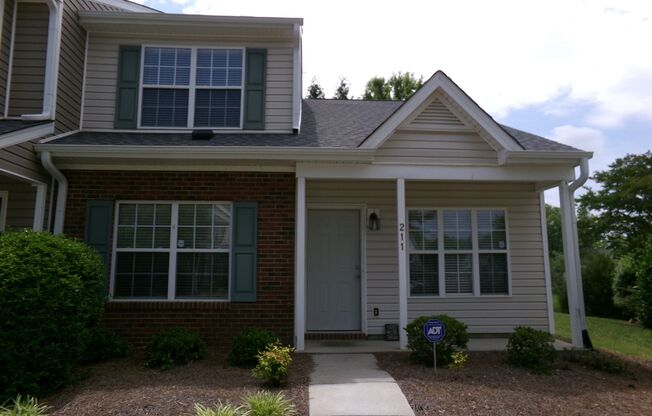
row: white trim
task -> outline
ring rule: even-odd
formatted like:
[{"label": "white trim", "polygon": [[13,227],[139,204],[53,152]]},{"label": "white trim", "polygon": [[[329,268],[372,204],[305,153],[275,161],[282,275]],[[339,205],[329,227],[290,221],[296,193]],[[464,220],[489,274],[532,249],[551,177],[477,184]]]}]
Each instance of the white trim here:
[{"label": "white trim", "polygon": [[81,129],[84,122],[85,104],[87,77],[88,54],[89,44],[90,32],[86,32],[85,43],[84,59],[83,68],[82,87],[82,91],[80,100],[81,104],[80,109],[79,125],[79,129]]},{"label": "white trim", "polygon": [[51,176],[57,180],[58,184],[57,199],[56,203],[54,224],[53,231],[54,235],[62,234],[65,220],[65,216],[68,188],[68,183],[67,179],[59,169],[53,164],[50,152],[43,152],[41,155],[41,163]]},{"label": "white trim", "polygon": [[441,71],[437,71],[425,84],[378,128],[359,146],[363,148],[379,148],[399,127],[404,121],[426,101],[436,90],[442,90],[475,122],[500,144],[504,149],[518,151],[523,150],[519,144],[510,136],[483,110],[448,77]]},{"label": "white trim", "polygon": [[407,348],[407,334],[405,329],[408,323],[408,277],[409,279],[408,270],[407,249],[408,243],[407,239],[408,231],[408,227],[406,215],[405,179],[399,177],[396,181],[397,202],[397,244],[399,291],[399,347],[403,350]]},{"label": "white trim", "polygon": [[304,177],[297,177],[296,182],[296,188],[295,249],[295,298],[294,321],[295,340],[294,344],[297,351],[303,351],[305,347],[306,313],[306,218],[307,211],[306,206],[306,185]]},{"label": "white trim", "polygon": [[3,36],[4,20],[6,5],[6,1],[4,0],[0,0],[0,48],[3,48],[2,41]]},{"label": "white trim", "polygon": [[0,149],[43,137],[54,133],[55,129],[55,122],[44,122],[44,123],[14,131],[0,136]]},{"label": "white trim", "polygon": [[565,269],[569,309],[571,337],[573,346],[578,347],[583,347],[582,330],[582,324],[577,281],[579,277],[577,273],[579,259],[576,256],[575,246],[578,245],[574,235],[573,228],[572,211],[574,207],[573,193],[570,190],[567,182],[563,181],[559,184],[560,204],[560,213],[561,219]]},{"label": "white trim", "polygon": [[[18,1],[16,0],[14,4],[12,20],[12,26],[11,30],[10,39],[8,62],[7,77],[6,82],[4,112],[4,118],[8,117],[11,91],[11,87],[13,68],[13,62],[14,50],[15,38],[17,15]],[[4,15],[2,17],[4,20]]]},{"label": "white trim", "polygon": [[542,237],[544,264],[544,271],[546,290],[548,320],[549,332],[553,335],[556,331],[553,304],[551,273],[549,255],[548,240],[547,223],[544,193],[542,190],[539,194],[539,202],[541,231]]},{"label": "white trim", "polygon": [[102,25],[111,25],[132,24],[146,26],[156,24],[170,26],[171,31],[176,26],[213,27],[221,24],[225,25],[244,26],[248,25],[263,26],[290,26],[296,24],[303,24],[303,18],[297,18],[259,17],[239,16],[192,15],[184,14],[162,13],[131,13],[107,11],[79,11],[80,23],[85,29],[93,28],[93,24]]},{"label": "white trim", "polygon": [[116,163],[106,164],[78,163],[74,162],[68,163],[63,161],[58,163],[59,167],[64,170],[89,170],[110,171],[114,170],[135,171],[180,171],[184,172],[191,171],[197,171],[212,172],[216,171],[223,172],[264,172],[291,173],[295,172],[294,166],[270,165],[222,165],[215,163],[200,165],[196,163],[172,164],[161,163],[151,164],[135,164],[129,165]]},{"label": "white trim", "polygon": [[540,164],[563,163],[573,162],[575,165],[580,164],[582,159],[587,158],[591,158],[594,152],[574,151],[517,151],[501,150],[499,153],[499,165]]},{"label": "white trim", "polygon": [[32,184],[45,184],[44,180],[47,180],[46,177],[42,177],[38,178],[26,176],[3,168],[0,168],[0,173],[5,174],[16,179],[23,180]]},{"label": "white trim", "polygon": [[294,25],[293,69],[293,86],[292,109],[292,126],[295,131],[299,132],[301,127],[302,111],[302,30],[302,26],[298,23]]},{"label": "white trim", "polygon": [[7,211],[8,199],[9,194],[8,191],[0,191],[0,200],[1,204],[0,209],[0,232],[5,232]]},{"label": "white trim", "polygon": [[43,231],[44,220],[46,204],[47,189],[47,185],[43,184],[35,184],[36,192],[34,209],[33,224],[33,231]]}]

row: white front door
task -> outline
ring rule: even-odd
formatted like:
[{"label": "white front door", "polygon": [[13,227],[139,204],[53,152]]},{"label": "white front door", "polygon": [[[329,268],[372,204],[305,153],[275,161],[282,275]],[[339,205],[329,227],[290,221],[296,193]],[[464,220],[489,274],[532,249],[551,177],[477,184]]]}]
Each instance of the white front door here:
[{"label": "white front door", "polygon": [[360,215],[359,210],[337,210],[316,209],[308,211],[307,228],[307,331],[359,331],[361,327]]}]

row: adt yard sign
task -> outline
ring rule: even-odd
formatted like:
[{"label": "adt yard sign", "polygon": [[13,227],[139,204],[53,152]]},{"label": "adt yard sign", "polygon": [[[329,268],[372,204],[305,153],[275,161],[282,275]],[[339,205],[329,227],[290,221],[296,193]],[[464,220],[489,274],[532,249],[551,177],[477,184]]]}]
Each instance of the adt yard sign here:
[{"label": "adt yard sign", "polygon": [[423,332],[426,339],[433,344],[442,341],[445,335],[445,325],[441,321],[432,319],[426,322],[423,328]]}]

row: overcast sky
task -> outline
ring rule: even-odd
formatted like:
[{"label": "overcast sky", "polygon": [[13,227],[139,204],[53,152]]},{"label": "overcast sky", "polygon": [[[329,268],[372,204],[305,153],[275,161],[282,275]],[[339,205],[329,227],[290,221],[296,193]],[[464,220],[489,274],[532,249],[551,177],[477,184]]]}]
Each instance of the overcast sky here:
[{"label": "overcast sky", "polygon": [[[596,153],[590,164],[592,171],[606,168],[615,158],[630,153],[642,153],[652,148],[652,0],[579,0],[513,1],[503,0],[481,1],[460,0],[398,1],[345,1],[241,0],[228,2],[216,0],[137,0],[165,12],[228,15],[304,17],[304,88],[315,76],[330,98],[341,75],[349,79],[352,94],[359,98],[367,80],[374,75],[389,77],[393,72],[408,71],[427,78],[440,68],[445,72],[498,121]],[[558,205],[557,192],[547,192],[546,200]]]}]

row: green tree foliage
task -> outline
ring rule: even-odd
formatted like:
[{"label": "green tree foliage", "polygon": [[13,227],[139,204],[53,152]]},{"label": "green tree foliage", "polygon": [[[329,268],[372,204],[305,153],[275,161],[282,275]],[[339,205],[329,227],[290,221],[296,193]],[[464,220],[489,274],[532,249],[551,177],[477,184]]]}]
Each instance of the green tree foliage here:
[{"label": "green tree foliage", "polygon": [[640,251],[639,266],[637,269],[638,305],[638,317],[642,324],[647,328],[652,328],[652,235],[648,235],[647,241]]},{"label": "green tree foliage", "polygon": [[610,253],[604,250],[593,250],[584,252],[581,258],[582,276],[583,288],[586,314],[592,316],[612,318],[616,318],[621,316],[620,311],[615,306],[612,280],[615,270],[615,263]]},{"label": "green tree foliage", "polygon": [[334,99],[343,100],[348,100],[349,96],[350,88],[348,80],[344,77],[340,77],[338,86],[337,87],[335,92]]},{"label": "green tree foliage", "polygon": [[392,98],[395,100],[406,100],[412,96],[423,84],[423,79],[421,76],[418,80],[413,73],[408,72],[402,73],[399,70],[398,74],[394,74],[389,78],[388,83],[391,87],[392,93]]},{"label": "green tree foliage", "polygon": [[634,256],[630,254],[622,257],[617,260],[615,273],[613,279],[614,302],[616,306],[620,308],[625,319],[633,319],[637,317],[638,301],[637,272],[637,262]]},{"label": "green tree foliage", "polygon": [[307,94],[308,94],[307,98],[312,99],[324,99],[325,95],[323,89],[314,76],[307,90]]},{"label": "green tree foliage", "polygon": [[366,100],[391,100],[391,86],[387,82],[384,77],[373,77],[367,82],[363,97]]}]

